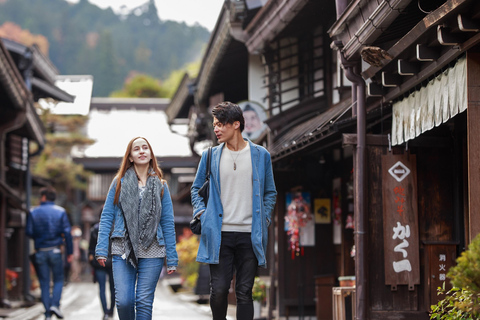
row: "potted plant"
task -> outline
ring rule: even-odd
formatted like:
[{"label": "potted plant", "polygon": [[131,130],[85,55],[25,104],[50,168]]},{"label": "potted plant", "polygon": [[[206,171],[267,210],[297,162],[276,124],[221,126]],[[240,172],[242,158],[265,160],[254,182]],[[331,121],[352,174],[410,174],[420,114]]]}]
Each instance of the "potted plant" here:
[{"label": "potted plant", "polygon": [[258,277],[255,277],[254,284],[252,291],[252,296],[254,308],[254,319],[256,319],[260,318],[261,312],[261,308],[262,304],[266,301],[266,286],[265,282]]}]

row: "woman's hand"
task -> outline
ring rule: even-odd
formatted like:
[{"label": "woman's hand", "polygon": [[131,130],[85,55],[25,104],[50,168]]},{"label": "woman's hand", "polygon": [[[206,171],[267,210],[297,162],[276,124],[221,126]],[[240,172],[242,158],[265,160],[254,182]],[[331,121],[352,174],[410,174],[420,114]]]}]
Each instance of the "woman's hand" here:
[{"label": "woman's hand", "polygon": [[98,258],[97,260],[99,264],[103,267],[105,267],[105,263],[106,259],[102,258]]},{"label": "woman's hand", "polygon": [[177,270],[169,270],[168,269],[167,274],[172,274]]}]

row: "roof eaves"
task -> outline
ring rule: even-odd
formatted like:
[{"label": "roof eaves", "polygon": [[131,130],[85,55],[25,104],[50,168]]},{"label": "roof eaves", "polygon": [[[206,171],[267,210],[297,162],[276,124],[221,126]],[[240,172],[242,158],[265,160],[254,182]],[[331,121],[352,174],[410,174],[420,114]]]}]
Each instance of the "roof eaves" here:
[{"label": "roof eaves", "polygon": [[165,111],[167,115],[168,121],[170,123],[172,123],[176,117],[177,117],[186,101],[192,94],[190,87],[192,85],[191,81],[192,82],[187,73],[186,72],[173,97]]},{"label": "roof eaves", "polygon": [[0,40],[0,83],[8,90],[6,90],[12,101],[16,109],[24,110],[26,106],[25,101],[31,99],[31,93],[27,89],[23,80],[19,72],[8,51],[4,45],[2,40]]},{"label": "roof eaves", "polygon": [[36,109],[32,103],[27,108],[26,118],[27,116],[26,126],[32,140],[36,141],[42,150],[46,143],[45,132],[45,128],[39,116],[36,111]]},{"label": "roof eaves", "polygon": [[[409,4],[413,0],[397,0],[383,1],[370,13],[366,13],[359,9],[361,4],[365,4],[369,1],[361,0],[356,0],[349,5],[345,11],[328,31],[331,38],[340,39],[344,42],[344,48],[342,49],[345,53],[347,60],[358,54],[362,47],[371,43],[382,34],[383,30],[387,28]],[[363,21],[363,22],[357,30],[350,30],[348,27],[350,24],[355,25]],[[368,14],[367,19],[362,15]],[[349,21],[358,21],[353,23]]]},{"label": "roof eaves", "polygon": [[212,77],[218,67],[220,61],[223,56],[224,55],[229,44],[233,38],[230,32],[230,28],[231,28],[227,10],[225,6],[222,9],[219,20],[217,22],[215,31],[210,39],[209,46],[204,56],[200,70],[197,79],[197,85],[196,100],[200,103],[207,100],[208,90],[210,87],[212,81]]},{"label": "roof eaves", "polygon": [[62,90],[56,86],[38,78],[34,77],[32,79],[32,87],[42,92],[41,98],[49,97],[54,99],[58,101],[70,102],[74,102],[75,98],[75,96],[69,94],[63,90]]},{"label": "roof eaves", "polygon": [[290,22],[303,7],[307,4],[309,0],[299,0],[283,1],[269,0],[260,10],[255,17],[249,24],[246,29],[246,33],[249,35],[248,39],[245,43],[249,52],[254,53],[259,52],[263,50],[264,44],[274,39]]},{"label": "roof eaves", "polygon": [[33,53],[33,59],[34,71],[37,73],[47,82],[54,84],[55,80],[59,73],[58,69],[55,66],[39,49],[36,45],[32,45],[31,49]]}]

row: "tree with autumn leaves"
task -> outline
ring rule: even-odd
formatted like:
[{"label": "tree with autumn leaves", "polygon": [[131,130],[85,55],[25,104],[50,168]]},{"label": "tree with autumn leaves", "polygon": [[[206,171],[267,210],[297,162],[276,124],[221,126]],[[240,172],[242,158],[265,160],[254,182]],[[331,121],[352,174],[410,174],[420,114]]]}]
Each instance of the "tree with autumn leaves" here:
[{"label": "tree with autumn leaves", "polygon": [[40,154],[32,159],[32,173],[36,176],[46,179],[57,189],[58,199],[65,208],[71,213],[75,211],[74,194],[76,190],[86,190],[89,172],[84,169],[82,165],[74,163],[71,158],[71,151],[74,146],[85,145],[90,145],[95,141],[85,136],[81,131],[88,119],[88,116],[76,115],[60,115],[52,113],[50,109],[37,106],[38,112],[46,130],[46,142],[45,147]]}]

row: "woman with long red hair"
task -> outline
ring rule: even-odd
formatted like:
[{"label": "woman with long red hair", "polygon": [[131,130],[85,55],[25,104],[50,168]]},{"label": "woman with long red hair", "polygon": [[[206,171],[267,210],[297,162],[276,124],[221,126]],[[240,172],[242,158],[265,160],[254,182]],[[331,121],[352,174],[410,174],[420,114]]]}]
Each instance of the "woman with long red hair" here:
[{"label": "woman with long red hair", "polygon": [[147,320],[152,318],[152,309],[155,289],[165,260],[168,274],[175,272],[178,262],[178,256],[176,250],[173,205],[167,184],[163,178],[163,173],[159,167],[150,144],[144,137],[136,137],[129,142],[119,170],[110,187],[101,216],[97,246],[95,252],[96,258],[103,267],[108,254],[109,241],[112,241],[112,260],[117,310],[120,320]]}]

